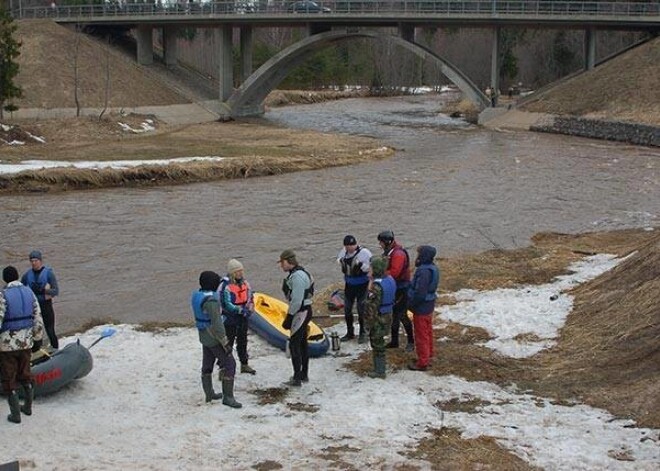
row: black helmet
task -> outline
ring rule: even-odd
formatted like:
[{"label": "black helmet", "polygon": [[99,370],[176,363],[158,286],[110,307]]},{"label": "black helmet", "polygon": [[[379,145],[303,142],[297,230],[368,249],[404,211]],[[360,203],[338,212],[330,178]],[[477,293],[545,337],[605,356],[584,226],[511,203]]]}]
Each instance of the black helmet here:
[{"label": "black helmet", "polygon": [[388,244],[394,241],[394,235],[393,231],[389,230],[385,230],[385,231],[380,232],[377,237],[378,240],[386,244]]}]

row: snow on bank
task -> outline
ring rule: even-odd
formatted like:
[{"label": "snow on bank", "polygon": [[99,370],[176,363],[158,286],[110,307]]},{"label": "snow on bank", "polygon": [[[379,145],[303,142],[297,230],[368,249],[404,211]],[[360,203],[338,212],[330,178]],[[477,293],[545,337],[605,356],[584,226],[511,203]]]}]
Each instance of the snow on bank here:
[{"label": "snow on bank", "polygon": [[499,289],[491,291],[462,290],[452,295],[460,302],[452,306],[446,306],[436,309],[444,319],[465,325],[480,327],[488,331],[494,338],[482,345],[498,351],[504,355],[518,358],[531,356],[543,349],[549,348],[556,344],[555,339],[573,305],[573,298],[562,291],[594,278],[616,266],[622,260],[610,255],[597,255],[572,264],[568,269],[574,273],[558,277],[553,283],[512,289]]},{"label": "snow on bank", "polygon": [[215,162],[223,160],[223,157],[213,156],[200,156],[198,157],[188,157],[165,159],[141,160],[90,161],[60,161],[38,160],[25,160],[17,164],[11,164],[0,161],[0,174],[11,174],[29,170],[36,170],[56,168],[98,169],[126,169],[139,166],[165,166],[171,164],[176,164],[192,162]]},{"label": "snow on bank", "polygon": [[[260,406],[255,391],[279,387],[291,374],[290,362],[283,353],[251,333],[249,343],[251,362],[258,374],[237,376],[235,397],[245,405],[236,411],[218,403],[204,404],[199,372],[201,353],[195,329],[173,329],[157,334],[137,332],[130,326],[117,326],[118,333],[93,347],[95,366],[91,374],[55,395],[37,399],[33,416],[24,418],[20,426],[0,421],[0,463],[19,458],[37,469],[152,470],[177,470],[248,469],[266,461],[278,462],[286,469],[337,469],[341,464],[332,465],[332,455],[356,468],[392,469],[403,463],[430,470],[430,464],[400,455],[426,436],[428,428],[454,427],[462,431],[465,438],[489,435],[531,464],[547,469],[571,469],[655,470],[660,460],[660,435],[658,430],[632,428],[629,421],[617,420],[605,411],[582,405],[553,405],[550,401],[483,382],[470,382],[454,376],[437,377],[407,370],[389,374],[385,381],[358,377],[343,366],[369,347],[345,342],[340,353],[310,360],[310,383],[289,391],[284,401]],[[454,399],[460,401],[479,400],[483,403],[474,413],[441,411],[441,403]],[[548,313],[532,301],[527,306],[527,330]],[[84,345],[90,345],[103,329],[103,325],[79,337]],[[552,288],[554,294],[571,282],[563,278]]]}]

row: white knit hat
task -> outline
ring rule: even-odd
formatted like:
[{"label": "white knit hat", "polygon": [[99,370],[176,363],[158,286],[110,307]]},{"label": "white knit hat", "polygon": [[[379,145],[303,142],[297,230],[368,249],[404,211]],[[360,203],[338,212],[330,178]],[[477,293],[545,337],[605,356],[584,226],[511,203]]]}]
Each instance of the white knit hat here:
[{"label": "white knit hat", "polygon": [[235,259],[230,259],[227,265],[227,270],[229,274],[232,274],[239,270],[243,270],[244,268],[241,262]]}]

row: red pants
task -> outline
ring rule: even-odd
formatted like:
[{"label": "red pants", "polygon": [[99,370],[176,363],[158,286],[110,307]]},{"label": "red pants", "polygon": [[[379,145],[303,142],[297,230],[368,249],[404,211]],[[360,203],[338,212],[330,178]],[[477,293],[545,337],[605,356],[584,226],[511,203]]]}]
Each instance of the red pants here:
[{"label": "red pants", "polygon": [[432,323],[433,319],[433,313],[425,315],[414,314],[413,319],[415,344],[415,348],[417,356],[417,367],[428,367],[433,356],[433,327]]}]

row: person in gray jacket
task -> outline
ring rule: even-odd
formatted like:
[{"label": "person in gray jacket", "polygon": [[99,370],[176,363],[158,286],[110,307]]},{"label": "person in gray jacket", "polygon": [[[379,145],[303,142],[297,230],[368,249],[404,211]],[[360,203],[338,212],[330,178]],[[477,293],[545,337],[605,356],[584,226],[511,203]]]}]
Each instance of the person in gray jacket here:
[{"label": "person in gray jacket", "polygon": [[[202,359],[201,378],[206,402],[223,398],[223,404],[233,408],[243,407],[234,397],[234,380],[236,369],[236,362],[233,356],[231,345],[226,335],[225,328],[220,315],[220,305],[217,291],[220,283],[220,277],[217,273],[210,271],[203,271],[199,278],[200,289],[192,293],[191,305],[202,348]],[[223,368],[222,394],[215,394],[212,383],[212,372],[216,359]]]},{"label": "person in gray jacket", "polygon": [[282,270],[288,273],[282,284],[282,289],[289,305],[286,317],[282,325],[284,329],[290,330],[289,347],[294,374],[285,384],[289,386],[299,387],[304,382],[308,382],[308,367],[309,363],[308,340],[308,326],[312,317],[312,298],[314,291],[314,281],[312,277],[303,267],[298,264],[295,253],[291,250],[286,250],[281,253],[279,261]]}]

